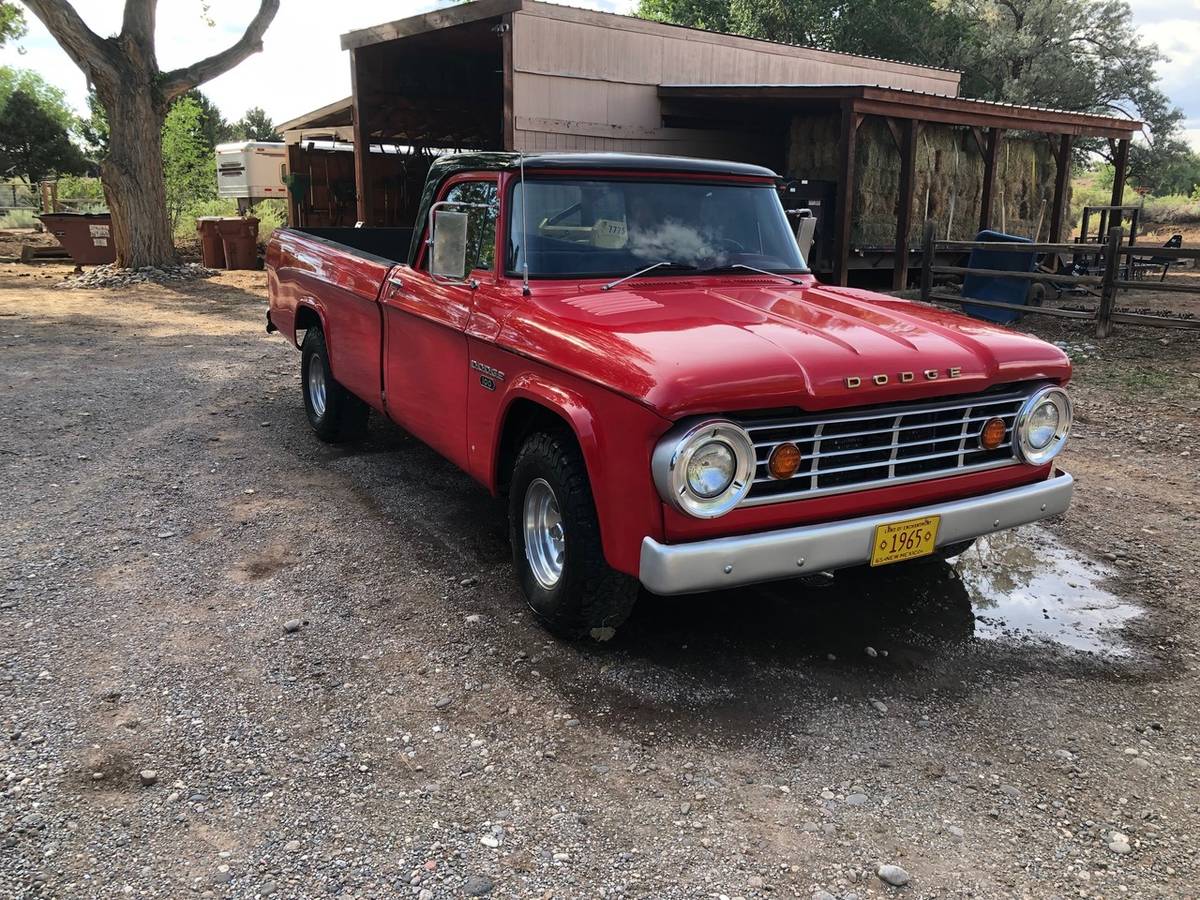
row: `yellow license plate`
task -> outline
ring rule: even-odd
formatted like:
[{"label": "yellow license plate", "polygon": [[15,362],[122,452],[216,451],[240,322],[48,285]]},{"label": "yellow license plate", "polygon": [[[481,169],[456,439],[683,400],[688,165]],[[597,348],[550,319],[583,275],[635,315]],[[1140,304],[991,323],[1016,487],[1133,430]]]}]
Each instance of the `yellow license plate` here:
[{"label": "yellow license plate", "polygon": [[920,518],[885,524],[878,526],[875,531],[872,556],[870,566],[878,566],[908,560],[929,555],[934,551],[938,531],[940,524],[940,516],[928,516]]}]

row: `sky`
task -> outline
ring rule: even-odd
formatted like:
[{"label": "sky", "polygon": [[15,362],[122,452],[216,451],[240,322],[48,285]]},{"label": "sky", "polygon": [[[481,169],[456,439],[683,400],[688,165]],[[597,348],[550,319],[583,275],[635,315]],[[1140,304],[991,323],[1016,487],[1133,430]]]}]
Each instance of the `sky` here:
[{"label": "sky", "polygon": [[[430,0],[282,0],[280,12],[266,34],[263,52],[253,55],[233,70],[201,87],[230,121],[238,119],[250,106],[262,106],[274,121],[282,122],[350,95],[348,55],[339,49],[341,33],[423,12],[443,4]],[[1146,38],[1154,42],[1171,58],[1160,66],[1162,86],[1173,103],[1185,109],[1189,140],[1200,150],[1200,0],[1131,0],[1135,24]],[[160,66],[165,69],[190,63],[225,48],[237,40],[259,4],[247,0],[170,0],[158,6],[157,46]],[[85,112],[87,91],[84,77],[32,14],[27,14],[29,33],[24,39],[0,50],[0,64],[31,68],[65,91],[68,99],[80,112]],[[103,36],[119,32],[123,0],[75,0],[75,6],[92,29]],[[572,5],[629,13],[637,0],[572,0]],[[205,7],[214,25],[205,24]]]}]

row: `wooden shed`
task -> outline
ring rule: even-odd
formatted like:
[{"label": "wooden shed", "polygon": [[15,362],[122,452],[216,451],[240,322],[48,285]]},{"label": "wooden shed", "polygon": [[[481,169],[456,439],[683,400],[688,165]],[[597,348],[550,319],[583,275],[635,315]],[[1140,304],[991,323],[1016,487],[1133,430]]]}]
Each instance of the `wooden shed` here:
[{"label": "wooden shed", "polygon": [[[960,99],[959,72],[740,37],[530,0],[478,0],[343,35],[341,44],[350,54],[353,96],[282,125],[295,165],[311,163],[304,155],[320,151],[313,137],[352,141],[356,218],[370,225],[408,225],[418,183],[435,151],[450,149],[481,149],[648,152],[726,158],[768,165],[790,179],[787,197],[818,211],[823,238],[812,264],[833,280],[846,284],[852,268],[894,268],[894,284],[905,284],[916,224],[929,208],[952,196],[957,228],[992,225],[997,196],[1011,199],[1005,141],[1037,141],[1020,152],[1024,199],[1003,219],[1028,225],[1041,216],[1043,237],[1058,238],[1067,202],[1072,139],[1083,134],[1111,138],[1122,164],[1140,122]],[[1113,195],[1123,186],[1123,163]]]}]

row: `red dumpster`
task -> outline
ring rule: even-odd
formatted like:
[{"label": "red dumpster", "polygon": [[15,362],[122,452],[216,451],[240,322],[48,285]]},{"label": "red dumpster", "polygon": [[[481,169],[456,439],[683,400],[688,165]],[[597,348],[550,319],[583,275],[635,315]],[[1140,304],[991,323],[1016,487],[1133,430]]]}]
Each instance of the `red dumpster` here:
[{"label": "red dumpster", "polygon": [[225,268],[226,262],[222,239],[218,227],[221,217],[217,216],[197,217],[196,223],[201,244],[202,262],[205,267],[217,269]]},{"label": "red dumpster", "polygon": [[227,269],[252,269],[257,267],[257,237],[259,220],[255,217],[235,218],[221,218],[216,224],[222,241]]},{"label": "red dumpster", "polygon": [[112,222],[110,213],[46,213],[38,217],[47,229],[67,251],[77,265],[99,265],[115,262],[116,256],[112,232]]}]

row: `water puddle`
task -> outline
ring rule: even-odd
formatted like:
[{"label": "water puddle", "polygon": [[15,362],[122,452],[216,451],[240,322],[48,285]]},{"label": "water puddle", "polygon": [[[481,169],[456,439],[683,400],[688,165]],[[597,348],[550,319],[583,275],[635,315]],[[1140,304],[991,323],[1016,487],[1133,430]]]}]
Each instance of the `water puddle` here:
[{"label": "water puddle", "polygon": [[690,648],[682,656],[712,651],[720,656],[762,660],[775,656],[830,655],[839,659],[860,659],[867,648],[891,648],[893,662],[907,655],[914,663],[976,639],[1044,644],[1111,657],[1128,657],[1133,652],[1121,639],[1121,627],[1142,612],[1136,604],[1101,587],[1110,571],[1060,543],[1051,532],[1034,525],[980,539],[973,548],[950,562],[932,561],[874,569],[845,570],[825,584],[803,579],[686,597],[666,598],[643,595],[629,624],[620,632],[622,644],[636,654],[665,660],[672,655],[666,648],[676,641]]},{"label": "water puddle", "polygon": [[983,538],[953,563],[967,591],[976,617],[976,636],[987,639],[1039,639],[1074,649],[1124,657],[1130,654],[1129,648],[1120,642],[1119,629],[1141,610],[1099,586],[1113,572],[1061,545],[1049,531],[1032,526]]}]

